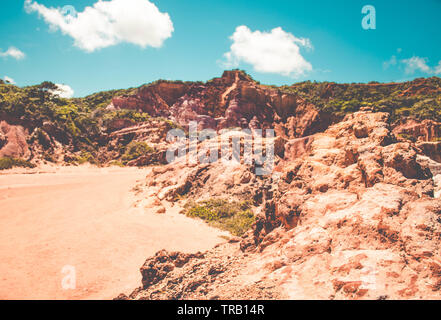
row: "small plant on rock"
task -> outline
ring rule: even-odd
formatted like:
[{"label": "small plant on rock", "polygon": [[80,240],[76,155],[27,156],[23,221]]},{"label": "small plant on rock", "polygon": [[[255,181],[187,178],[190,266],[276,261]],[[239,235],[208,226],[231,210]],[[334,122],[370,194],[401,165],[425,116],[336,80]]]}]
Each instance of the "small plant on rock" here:
[{"label": "small plant on rock", "polygon": [[251,205],[248,201],[236,202],[238,201],[232,202],[222,199],[212,199],[198,202],[190,202],[186,204],[184,212],[187,216],[199,218],[208,222],[209,224],[231,233],[236,236],[242,236],[251,226],[254,223],[255,219],[254,215],[251,209]]}]

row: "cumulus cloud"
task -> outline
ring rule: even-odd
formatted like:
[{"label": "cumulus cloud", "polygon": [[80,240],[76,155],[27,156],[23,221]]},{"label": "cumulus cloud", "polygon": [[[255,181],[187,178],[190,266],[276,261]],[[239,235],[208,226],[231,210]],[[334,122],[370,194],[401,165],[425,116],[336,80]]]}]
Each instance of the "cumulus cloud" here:
[{"label": "cumulus cloud", "polygon": [[438,64],[434,69],[434,73],[438,75],[441,74],[441,59]]},{"label": "cumulus cloud", "polygon": [[4,81],[11,84],[16,84],[14,80],[14,79],[11,78],[7,76],[4,76]]},{"label": "cumulus cloud", "polygon": [[24,58],[25,56],[25,54],[20,50],[14,47],[9,47],[7,51],[4,52],[0,50],[0,57],[7,58],[7,57],[11,57],[17,60],[20,60]]},{"label": "cumulus cloud", "polygon": [[57,88],[57,89],[49,91],[54,95],[56,95],[60,97],[61,98],[69,98],[73,97],[74,93],[74,91],[70,86],[63,84],[56,84]]},{"label": "cumulus cloud", "polygon": [[37,12],[50,27],[52,31],[60,30],[64,34],[73,38],[76,46],[88,52],[92,52],[99,49],[119,44],[125,42],[134,44],[144,48],[148,46],[156,48],[161,47],[164,41],[169,38],[174,30],[172,22],[168,13],[163,13],[151,2],[147,0],[112,0],[108,1],[100,0],[91,6],[86,7],[83,12],[74,12],[74,14],[65,14],[72,13],[73,8],[69,10],[65,8],[49,8],[35,1],[29,0],[25,0],[25,8],[28,13]]},{"label": "cumulus cloud", "polygon": [[406,74],[413,74],[417,71],[418,71],[426,73],[432,73],[432,70],[427,64],[428,59],[415,56],[412,57],[408,59],[406,59],[401,60],[401,61],[405,66],[405,70]]},{"label": "cumulus cloud", "polygon": [[230,51],[224,54],[226,60],[225,67],[237,67],[241,61],[252,65],[255,70],[259,72],[280,74],[285,76],[298,77],[312,70],[312,65],[300,54],[300,48],[312,49],[312,45],[310,40],[306,38],[296,38],[293,34],[286,32],[280,27],[272,29],[270,32],[252,31],[246,26],[241,25],[237,27],[234,33],[230,38],[233,42],[230,48]]},{"label": "cumulus cloud", "polygon": [[428,74],[433,74],[437,75],[441,74],[441,60],[439,61],[437,66],[431,67],[428,64],[428,58],[419,57],[417,56],[413,56],[412,58],[406,59],[401,60],[401,61],[405,66],[405,70],[406,74],[413,74],[416,72],[420,72]]},{"label": "cumulus cloud", "polygon": [[383,69],[387,69],[392,66],[395,66],[397,63],[397,58],[394,54],[388,61],[383,62]]}]

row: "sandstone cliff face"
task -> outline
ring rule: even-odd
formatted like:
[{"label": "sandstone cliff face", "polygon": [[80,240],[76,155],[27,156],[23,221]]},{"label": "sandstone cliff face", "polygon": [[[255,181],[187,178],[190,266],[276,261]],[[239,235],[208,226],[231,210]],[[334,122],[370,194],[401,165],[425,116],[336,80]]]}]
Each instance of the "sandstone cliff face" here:
[{"label": "sandstone cliff face", "polygon": [[441,123],[435,121],[429,120],[417,121],[413,119],[409,119],[399,124],[394,128],[393,132],[397,135],[405,136],[414,138],[417,141],[432,141],[436,139],[441,137]]},{"label": "sandstone cliff face", "polygon": [[413,119],[406,119],[394,127],[393,132],[400,140],[409,140],[415,141],[418,148],[426,155],[437,162],[441,162],[441,123],[431,120],[418,121]]},{"label": "sandstone cliff face", "polygon": [[149,113],[153,116],[168,116],[169,114],[168,109],[175,101],[187,91],[189,86],[184,83],[174,82],[176,83],[160,82],[158,84],[142,86],[136,90],[135,94],[128,96],[113,97],[112,101],[112,105],[117,108],[124,109],[131,109],[138,110]]},{"label": "sandstone cliff face", "polygon": [[[438,108],[441,83],[439,78],[418,79],[404,83],[392,83],[346,84],[305,82],[281,87],[261,85],[241,70],[224,71],[222,76],[206,82],[158,81],[138,88],[97,93],[84,98],[54,103],[50,98],[38,93],[38,86],[30,88],[5,87],[0,109],[0,119],[17,129],[17,139],[11,137],[7,138],[4,132],[0,135],[0,148],[4,149],[2,155],[29,159],[33,162],[50,161],[60,163],[76,163],[85,159],[96,159],[102,164],[121,160],[121,152],[130,141],[151,143],[151,147],[158,150],[154,157],[147,155],[138,161],[130,161],[131,165],[147,165],[158,162],[162,157],[165,144],[164,135],[160,134],[162,140],[150,139],[144,129],[162,122],[173,122],[175,126],[187,129],[190,121],[197,121],[199,129],[212,128],[218,131],[235,128],[258,129],[274,129],[279,141],[288,141],[287,154],[296,157],[301,150],[307,150],[314,134],[323,132],[331,125],[341,121],[346,113],[361,110],[365,105],[374,110],[383,110],[392,116],[391,130],[400,142],[416,142],[417,152],[425,154],[435,161],[441,161],[439,154],[441,133]],[[363,128],[358,128],[356,135],[364,135]],[[122,134],[126,128],[131,134]],[[45,103],[51,106],[47,111]],[[284,152],[279,148],[280,156]]]},{"label": "sandstone cliff face", "polygon": [[[193,256],[184,256],[178,253],[160,252],[142,267],[143,285],[126,298],[137,299],[188,299],[199,298],[222,299],[240,298],[299,299],[382,299],[441,298],[441,246],[441,203],[439,199],[441,164],[423,155],[420,148],[410,141],[399,141],[393,134],[388,114],[364,111],[349,115],[323,132],[299,139],[288,139],[284,144],[284,156],[277,158],[275,170],[271,176],[257,178],[250,169],[241,165],[225,170],[220,163],[188,166],[182,165],[158,168],[148,180],[160,199],[172,199],[177,192],[191,198],[214,196],[213,190],[223,191],[234,198],[242,194],[255,199],[257,220],[253,228],[243,238],[234,238],[211,251]],[[172,178],[178,172],[185,173],[179,178]]]},{"label": "sandstone cliff face", "polygon": [[153,116],[169,116],[171,120],[184,127],[188,126],[189,122],[196,121],[199,129],[209,128],[219,130],[235,127],[257,129],[275,128],[280,135],[286,137],[298,137],[324,130],[332,122],[325,115],[296,95],[283,93],[278,89],[258,84],[242,71],[225,71],[221,78],[216,78],[206,83],[181,84],[177,83],[162,83],[141,88],[134,94],[129,96],[115,97],[112,102],[113,107],[135,109],[147,112]]},{"label": "sandstone cliff face", "polygon": [[30,152],[29,147],[27,143],[26,138],[28,134],[25,128],[19,125],[11,125],[4,121],[0,121],[0,157],[22,158],[26,159],[30,157]]}]

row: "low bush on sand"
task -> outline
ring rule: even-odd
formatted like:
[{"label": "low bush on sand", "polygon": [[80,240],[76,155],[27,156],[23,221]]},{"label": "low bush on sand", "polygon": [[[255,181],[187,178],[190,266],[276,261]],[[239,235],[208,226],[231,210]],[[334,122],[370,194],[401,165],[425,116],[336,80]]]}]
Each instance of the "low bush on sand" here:
[{"label": "low bush on sand", "polygon": [[254,223],[255,219],[254,215],[251,209],[251,205],[248,201],[238,202],[232,202],[222,199],[212,199],[199,202],[188,202],[185,207],[184,213],[188,216],[202,219],[211,225],[230,232],[231,233],[236,236],[242,236],[251,226]]},{"label": "low bush on sand", "polygon": [[0,170],[10,169],[14,167],[34,168],[36,166],[28,161],[21,159],[7,157],[3,157],[1,158],[0,159]]},{"label": "low bush on sand", "polygon": [[138,158],[149,153],[153,153],[154,149],[150,147],[147,143],[143,142],[133,141],[128,144],[122,157],[121,158],[123,164],[125,164],[130,161]]}]

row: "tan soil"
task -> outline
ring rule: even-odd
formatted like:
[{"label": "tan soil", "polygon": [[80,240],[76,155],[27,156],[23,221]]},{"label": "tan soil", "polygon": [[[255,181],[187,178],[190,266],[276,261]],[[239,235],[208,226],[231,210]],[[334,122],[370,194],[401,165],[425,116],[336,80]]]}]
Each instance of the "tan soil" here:
[{"label": "tan soil", "polygon": [[[67,167],[46,169],[46,173],[24,174],[17,170],[0,174],[0,299],[110,299],[122,292],[128,292],[139,284],[141,280],[139,269],[147,257],[162,249],[192,252],[209,249],[223,240],[220,235],[225,234],[200,222],[178,214],[179,208],[167,208],[166,214],[156,214],[155,210],[136,207],[136,193],[132,190],[138,181],[145,179],[147,170],[124,168]],[[77,287],[73,290],[64,290],[61,285],[63,277],[62,268],[67,265],[76,267]]]}]

